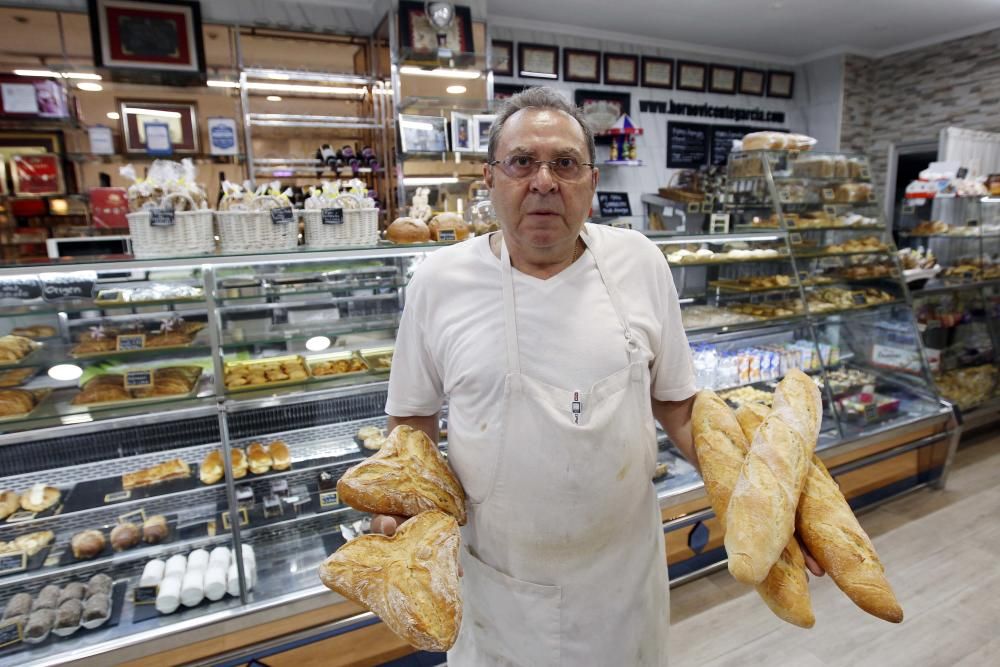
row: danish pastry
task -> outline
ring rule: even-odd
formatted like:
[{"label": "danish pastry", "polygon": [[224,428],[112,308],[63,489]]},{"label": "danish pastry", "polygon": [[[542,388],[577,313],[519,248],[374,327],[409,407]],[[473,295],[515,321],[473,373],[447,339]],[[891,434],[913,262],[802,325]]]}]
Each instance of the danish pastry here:
[{"label": "danish pastry", "polygon": [[53,487],[42,484],[35,484],[25,493],[20,496],[20,505],[22,509],[32,512],[42,512],[56,504],[60,498],[61,494],[58,488]]}]

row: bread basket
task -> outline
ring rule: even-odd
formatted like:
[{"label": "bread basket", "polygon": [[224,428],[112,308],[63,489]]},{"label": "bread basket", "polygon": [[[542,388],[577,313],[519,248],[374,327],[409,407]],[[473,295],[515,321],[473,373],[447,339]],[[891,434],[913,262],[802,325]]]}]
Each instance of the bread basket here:
[{"label": "bread basket", "polygon": [[243,211],[218,211],[216,215],[222,252],[229,253],[292,250],[298,246],[298,230],[297,217],[291,222],[274,222],[272,218],[272,210],[280,208],[288,208],[286,200],[272,196],[261,196],[256,201],[265,200],[275,205],[265,210]]},{"label": "bread basket", "polygon": [[[360,208],[362,200],[352,195],[342,195],[336,198],[336,208],[309,208],[302,211],[304,221],[305,246],[310,249],[323,249],[350,246],[360,246],[375,245],[378,241],[378,209],[374,207],[368,208]],[[340,215],[334,212],[340,210]]]},{"label": "bread basket", "polygon": [[[215,252],[215,238],[213,226],[213,211],[205,209],[197,209],[193,200],[188,194],[174,193],[165,196],[159,203],[159,209],[173,209],[173,222],[154,224],[153,215],[150,210],[137,211],[127,215],[134,257],[138,259],[210,254]],[[186,201],[190,210],[180,211],[174,210],[171,203],[177,200]]]}]

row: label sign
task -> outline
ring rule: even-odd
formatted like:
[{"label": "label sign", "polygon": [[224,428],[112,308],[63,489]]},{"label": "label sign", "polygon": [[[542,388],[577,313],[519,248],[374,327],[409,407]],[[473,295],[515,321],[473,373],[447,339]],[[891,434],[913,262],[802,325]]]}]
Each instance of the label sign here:
[{"label": "label sign", "polygon": [[[239,524],[241,528],[249,524],[249,519],[248,512],[246,507],[239,507]],[[230,530],[230,522],[229,511],[221,513],[223,529]]]},{"label": "label sign", "polygon": [[125,390],[132,389],[148,388],[154,386],[154,371],[151,369],[133,369],[125,372],[124,377],[124,386]]},{"label": "label sign", "polygon": [[131,495],[131,490],[124,490],[116,492],[110,493],[105,495],[104,500],[105,503],[110,503],[123,501],[129,499]]},{"label": "label sign", "polygon": [[600,215],[608,217],[615,216],[630,217],[632,214],[629,200],[627,192],[597,192]]},{"label": "label sign", "polygon": [[141,524],[145,522],[146,518],[144,508],[118,516],[118,524],[133,523],[137,523]]},{"label": "label sign", "polygon": [[23,638],[23,625],[24,621],[19,621],[15,622],[10,622],[0,625],[0,648],[21,642]]},{"label": "label sign", "polygon": [[344,223],[343,210],[342,208],[323,208],[321,211],[322,224],[327,225],[340,225]]},{"label": "label sign", "polygon": [[319,497],[320,505],[322,508],[331,507],[339,505],[339,497],[337,491],[329,491],[327,492],[320,492]]},{"label": "label sign", "polygon": [[116,337],[116,351],[134,351],[144,349],[145,343],[145,334],[128,334],[124,335],[120,335]]},{"label": "label sign", "polygon": [[831,188],[824,188],[822,191],[822,196],[825,201],[831,201],[835,200],[835,191]]},{"label": "label sign", "polygon": [[171,226],[175,224],[175,213],[173,209],[152,209],[150,212],[150,226]]},{"label": "label sign", "polygon": [[238,154],[236,122],[230,118],[221,118],[213,117],[207,119],[207,123],[210,142],[210,153],[213,155],[234,155]]},{"label": "label sign", "polygon": [[95,294],[95,288],[97,276],[95,272],[85,272],[61,273],[57,274],[51,273],[41,273],[42,283],[42,296],[47,301],[57,301],[67,299],[92,299]]},{"label": "label sign", "polygon": [[865,421],[870,422],[875,422],[878,418],[878,411],[876,403],[868,403],[864,405],[864,415]]},{"label": "label sign", "polygon": [[42,295],[42,285],[37,279],[31,278],[0,279],[0,299],[6,298],[27,300],[40,298]]},{"label": "label sign", "polygon": [[456,231],[453,229],[440,229],[438,233],[438,242],[453,242],[457,240]]},{"label": "label sign", "polygon": [[695,168],[707,164],[708,158],[708,150],[709,126],[704,124],[672,122],[667,122],[667,129],[668,146],[667,151],[667,168]]},{"label": "label sign", "polygon": [[290,207],[284,207],[282,208],[275,208],[270,210],[271,219],[273,224],[289,224],[295,222],[294,210]]},{"label": "label sign", "polygon": [[8,516],[6,520],[8,524],[13,523],[18,523],[33,520],[36,516],[36,512],[26,511],[19,511]]},{"label": "label sign", "polygon": [[27,565],[27,555],[24,551],[5,554],[0,557],[0,574],[8,574],[25,570]]},{"label": "label sign", "polygon": [[134,590],[133,599],[134,604],[138,605],[155,604],[156,599],[158,592],[158,586],[147,586],[141,587],[137,586]]},{"label": "label sign", "polygon": [[858,306],[863,306],[867,305],[867,301],[865,295],[860,293],[856,293],[852,295],[854,304]]}]

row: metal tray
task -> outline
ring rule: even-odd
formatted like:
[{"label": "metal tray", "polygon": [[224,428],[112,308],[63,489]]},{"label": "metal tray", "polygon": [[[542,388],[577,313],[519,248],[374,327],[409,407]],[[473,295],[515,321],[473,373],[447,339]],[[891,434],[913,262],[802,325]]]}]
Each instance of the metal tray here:
[{"label": "metal tray", "polygon": [[38,356],[40,352],[44,349],[44,344],[32,340],[31,343],[34,348],[32,352],[30,352],[19,360],[13,361],[0,361],[0,369],[7,368],[19,367],[30,364],[26,363]]},{"label": "metal tray", "polygon": [[[88,410],[92,408],[100,408],[102,409],[112,407],[142,405],[164,401],[181,400],[192,398],[198,393],[203,371],[199,366],[191,389],[188,393],[142,398],[137,398],[100,402],[77,404],[71,404],[72,408]],[[79,389],[82,393],[83,388]]]},{"label": "metal tray", "polygon": [[[355,376],[362,375],[369,372],[370,364],[356,352],[350,351],[342,351],[311,356],[306,359],[306,366],[312,380],[317,381],[323,381]],[[349,360],[352,359],[360,359],[366,367],[362,370],[322,375],[315,375],[313,370],[315,366],[321,363],[331,361]]]},{"label": "metal tray", "polygon": [[375,373],[384,373],[389,372],[391,365],[391,358],[389,367],[382,367],[376,360],[386,356],[392,356],[394,352],[394,345],[387,345],[378,347],[364,348],[359,351],[361,358],[368,364],[370,372]]},{"label": "metal tray", "polygon": [[[41,367],[38,366],[34,367],[27,367],[9,368],[0,370],[0,389],[16,388],[26,383],[34,377],[40,371]],[[7,378],[7,374],[15,371],[30,371],[23,379],[16,381]]]},{"label": "metal tray", "polygon": [[0,422],[5,422],[21,420],[29,418],[37,412],[47,397],[51,394],[53,390],[46,388],[48,389],[26,390],[21,390],[31,392],[35,397],[35,407],[27,413],[14,415],[0,416]]},{"label": "metal tray", "polygon": [[[310,369],[306,364],[305,358],[301,355],[286,355],[253,360],[229,362],[224,362],[224,373],[235,367],[249,367],[295,360],[300,361],[308,374]],[[235,387],[225,386],[225,377],[221,379],[227,392],[236,392],[251,391],[306,383],[310,381],[311,376],[301,379],[293,379],[269,382],[263,384],[247,385]]]}]

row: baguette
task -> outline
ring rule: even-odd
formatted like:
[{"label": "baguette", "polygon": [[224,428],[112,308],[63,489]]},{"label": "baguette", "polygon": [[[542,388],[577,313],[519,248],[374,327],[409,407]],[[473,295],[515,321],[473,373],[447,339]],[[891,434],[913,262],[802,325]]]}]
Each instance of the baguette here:
[{"label": "baguette", "polygon": [[[740,582],[755,585],[761,583],[781,556],[794,533],[796,510],[816,441],[803,436],[819,429],[814,408],[818,402],[818,418],[822,417],[822,406],[818,388],[805,373],[792,369],[779,384],[775,392],[774,407],[758,429],[734,487],[727,510],[725,542],[730,573]],[[809,405],[797,412],[793,406]]]},{"label": "baguette", "polygon": [[[694,404],[692,416],[692,428],[694,442],[710,502],[721,523],[726,524],[726,508],[750,445],[731,409],[713,391],[705,389],[699,393]],[[803,556],[797,542],[792,539],[762,583],[756,586],[756,590],[767,605],[778,617],[799,627],[810,628],[816,623],[810,600]]]},{"label": "baguette", "polygon": [[[884,574],[884,569],[867,534],[861,527],[837,484],[817,455],[813,455],[796,515],[796,532],[819,564],[828,572],[837,586],[863,610],[886,621],[897,623],[903,620],[903,612]],[[741,427],[748,438],[752,436],[768,412],[767,406],[752,403],[741,406],[736,413]]]}]

